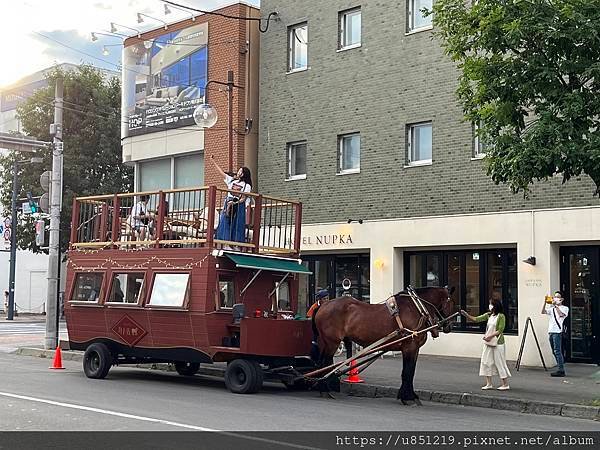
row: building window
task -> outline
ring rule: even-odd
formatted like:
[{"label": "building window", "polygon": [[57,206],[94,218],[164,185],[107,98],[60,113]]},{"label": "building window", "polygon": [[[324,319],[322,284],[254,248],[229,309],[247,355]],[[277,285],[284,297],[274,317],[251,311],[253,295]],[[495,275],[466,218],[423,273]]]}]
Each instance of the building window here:
[{"label": "building window", "polygon": [[233,279],[223,277],[219,277],[218,287],[219,293],[219,298],[218,302],[219,308],[232,308],[235,303],[235,285]]},{"label": "building window", "polygon": [[114,274],[110,294],[107,303],[133,304],[138,304],[143,287],[144,277],[144,273],[121,273],[119,274]]},{"label": "building window", "polygon": [[474,132],[474,158],[483,158],[486,154],[488,149],[488,145],[482,138],[479,134],[480,127],[479,124],[474,124],[473,128]]},{"label": "building window", "polygon": [[425,123],[410,125],[408,128],[408,161],[410,165],[428,164],[432,162],[432,124],[430,121]]},{"label": "building window", "polygon": [[166,159],[150,160],[138,164],[139,191],[143,192],[154,191],[171,188],[171,158]]},{"label": "building window", "polygon": [[411,32],[423,29],[429,29],[432,25],[432,15],[424,16],[423,9],[431,10],[433,2],[433,0],[407,0],[408,32]]},{"label": "building window", "polygon": [[158,273],[155,276],[149,303],[148,306],[158,306],[179,307],[183,307],[187,296],[189,280],[189,274],[183,273]]},{"label": "building window", "polygon": [[342,174],[345,173],[355,173],[360,171],[360,136],[359,132],[354,134],[343,135],[338,137],[338,173]]},{"label": "building window", "polygon": [[287,153],[288,161],[288,170],[287,179],[291,180],[296,179],[302,179],[306,178],[306,164],[307,142],[288,143],[288,149]]},{"label": "building window", "polygon": [[340,12],[339,17],[339,44],[338,48],[341,50],[357,47],[361,45],[361,8],[356,8],[354,9]]},{"label": "building window", "polygon": [[289,28],[288,37],[288,72],[297,71],[307,69],[308,47],[308,23],[303,23],[301,24],[295,25]]},{"label": "building window", "polygon": [[[518,315],[517,254],[515,249],[502,249],[488,250],[473,249],[469,250],[425,252],[405,252],[405,280],[414,287],[437,286],[447,286],[456,288],[452,295],[456,311],[463,309],[473,316],[477,316],[488,311],[489,300],[494,292],[501,296],[506,319],[505,334],[515,334],[518,329]],[[468,322],[461,316],[454,325],[458,330],[480,332],[485,330],[485,323]]]},{"label": "building window", "polygon": [[101,292],[104,274],[102,273],[80,273],[76,275],[74,290],[71,301],[93,302],[97,303],[101,296]]}]

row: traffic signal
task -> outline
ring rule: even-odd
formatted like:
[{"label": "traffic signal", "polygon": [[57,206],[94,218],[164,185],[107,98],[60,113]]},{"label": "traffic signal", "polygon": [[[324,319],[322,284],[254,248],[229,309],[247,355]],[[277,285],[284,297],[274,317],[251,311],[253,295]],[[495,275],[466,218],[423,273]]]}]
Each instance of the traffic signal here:
[{"label": "traffic signal", "polygon": [[36,245],[40,247],[44,245],[45,241],[45,221],[43,220],[37,220],[35,223]]},{"label": "traffic signal", "polygon": [[40,212],[38,203],[34,200],[31,193],[29,192],[27,192],[27,198],[29,203],[30,209],[32,214]]}]

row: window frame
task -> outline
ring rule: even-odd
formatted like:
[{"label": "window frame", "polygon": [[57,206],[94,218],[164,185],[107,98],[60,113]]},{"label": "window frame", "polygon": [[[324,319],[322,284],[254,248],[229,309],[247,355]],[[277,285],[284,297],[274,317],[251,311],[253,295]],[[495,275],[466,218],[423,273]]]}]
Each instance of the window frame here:
[{"label": "window frame", "polygon": [[[189,305],[190,298],[191,282],[191,273],[188,271],[172,271],[160,270],[152,274],[152,278],[146,298],[143,304],[144,307],[148,309],[156,309],[179,310],[187,310]],[[156,281],[157,275],[164,275],[167,274],[183,274],[188,275],[188,278],[186,288],[184,295],[183,301],[181,306],[165,305],[154,305],[150,303],[154,289]]]},{"label": "window frame", "polygon": [[[407,167],[430,165],[432,165],[433,159],[433,121],[421,121],[423,122],[412,123],[407,125],[406,128],[407,139],[406,140],[406,149]],[[424,126],[428,124],[431,129],[431,157],[428,159],[413,160],[414,151],[413,147],[414,135],[414,131],[416,128]]]},{"label": "window frame", "polygon": [[[338,152],[337,175],[353,174],[360,173],[361,167],[361,136],[360,132],[354,132],[338,135]],[[358,168],[347,169],[343,169],[344,147],[344,143],[346,139],[355,136],[357,136],[359,140],[359,157]]]},{"label": "window frame", "polygon": [[[237,292],[237,285],[235,279],[235,273],[219,273],[217,277],[216,290],[217,293],[216,300],[217,311],[226,311],[230,312],[235,304],[235,300]],[[234,302],[231,307],[221,305],[220,296],[221,289],[220,288],[220,282],[232,282],[233,288]]]},{"label": "window frame", "polygon": [[[106,298],[104,304],[110,307],[125,307],[129,308],[134,307],[141,307],[144,301],[145,297],[146,284],[147,275],[146,271],[126,270],[121,271],[112,271]],[[139,274],[143,275],[142,281],[142,285],[138,294],[137,300],[135,303],[117,302],[113,302],[109,301],[112,293],[112,289],[114,278],[119,275],[123,275],[124,274]]]},{"label": "window frame", "polygon": [[[407,0],[406,11],[407,18],[406,25],[406,35],[408,35],[416,33],[433,29],[433,25],[432,21],[427,25],[416,27],[414,25],[415,15],[414,17],[415,12],[415,8],[414,4],[415,0]],[[432,0],[432,4],[436,0]]]},{"label": "window frame", "polygon": [[[286,181],[301,180],[307,178],[307,170],[305,167],[305,174],[296,174],[292,175],[291,171],[292,165],[292,149],[299,146],[304,145],[306,154],[308,151],[308,145],[306,140],[302,141],[287,142],[286,148],[287,158]],[[306,156],[305,154],[305,159],[307,159]]]},{"label": "window frame", "polygon": [[[69,304],[79,305],[102,306],[103,297],[105,296],[106,271],[97,272],[91,271],[77,271],[74,275],[73,283],[71,289],[69,299]],[[96,301],[72,300],[77,286],[77,280],[80,275],[91,275],[89,274],[102,275],[102,280],[100,284],[100,290]]]},{"label": "window frame", "polygon": [[[304,71],[308,69],[308,62],[309,56],[308,49],[309,45],[308,34],[309,33],[308,26],[308,21],[304,21],[288,26],[287,41],[288,52],[287,63],[287,73],[291,73],[300,72]],[[294,67],[294,62],[296,54],[294,45],[297,38],[296,35],[296,30],[303,27],[306,27],[306,32],[307,40],[306,44],[300,43],[302,45],[306,45],[306,65],[299,67]]]},{"label": "window frame", "polygon": [[[361,6],[351,8],[338,12],[338,51],[343,51],[352,49],[357,48],[362,46],[362,10]],[[345,40],[347,27],[347,17],[351,14],[355,13],[359,11],[361,18],[361,23],[359,40],[357,43],[349,44],[345,44]]]},{"label": "window frame", "polygon": [[478,123],[473,123],[473,154],[472,159],[476,159],[476,160],[485,158],[487,154],[486,148],[486,144],[482,141],[479,135],[479,129],[480,127]]},{"label": "window frame", "polygon": [[[502,253],[502,297],[504,313],[507,318],[507,327],[504,332],[505,335],[518,335],[519,328],[518,261],[516,257],[517,248],[513,247],[501,247],[499,248],[480,248],[408,251],[404,252],[404,279],[407,284],[413,283],[411,276],[410,257],[417,255],[422,256],[421,263],[421,277],[426,279],[426,260],[428,256],[437,256],[440,265],[439,282],[440,286],[448,285],[448,261],[450,256],[459,256],[461,263],[461,283],[464,292],[457,292],[459,301],[455,308],[460,309],[466,309],[466,255],[475,253],[479,254],[479,307],[481,315],[487,311],[490,293],[489,276],[489,265],[488,260],[491,254]],[[515,252],[516,287],[517,298],[513,301],[516,309],[516,323],[512,323],[509,317],[509,274],[510,268],[509,263],[511,252]],[[472,322],[467,325],[466,319],[461,319],[461,323],[455,323],[453,331],[476,334],[485,332],[485,322],[478,325]]]},{"label": "window frame", "polygon": [[[277,307],[277,313],[293,313],[292,300],[292,292],[291,285],[287,279],[283,281],[283,282],[279,280],[275,280],[275,295]],[[289,309],[280,309],[279,304],[280,298],[280,294],[281,284],[287,286],[287,292],[289,304]]]}]

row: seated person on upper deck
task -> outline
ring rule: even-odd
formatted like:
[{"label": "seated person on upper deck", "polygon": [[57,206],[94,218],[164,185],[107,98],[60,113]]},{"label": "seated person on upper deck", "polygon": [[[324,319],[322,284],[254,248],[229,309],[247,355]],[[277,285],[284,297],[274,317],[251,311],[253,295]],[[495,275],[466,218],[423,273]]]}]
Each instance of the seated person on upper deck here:
[{"label": "seated person on upper deck", "polygon": [[250,170],[246,167],[241,167],[234,177],[227,174],[220,168],[211,156],[211,160],[216,168],[223,177],[228,189],[236,192],[228,192],[223,207],[216,232],[215,238],[219,240],[239,242],[245,242],[246,220],[246,209],[250,204],[251,198],[242,194],[251,192],[251,175]]},{"label": "seated person on upper deck", "polygon": [[134,231],[138,239],[142,241],[146,240],[146,237],[149,219],[149,214],[147,208],[147,204],[149,200],[149,195],[141,195],[140,200],[135,204],[133,208],[129,219],[129,223],[131,227]]}]

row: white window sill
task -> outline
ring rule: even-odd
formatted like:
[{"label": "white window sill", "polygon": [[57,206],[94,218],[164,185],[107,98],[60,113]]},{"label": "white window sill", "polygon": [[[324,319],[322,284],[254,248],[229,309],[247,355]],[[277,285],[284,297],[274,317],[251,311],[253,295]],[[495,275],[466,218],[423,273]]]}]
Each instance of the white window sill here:
[{"label": "white window sill", "polygon": [[429,25],[424,27],[414,29],[405,33],[405,36],[407,36],[418,33],[434,29],[432,25]]},{"label": "white window sill", "polygon": [[301,68],[290,70],[287,71],[286,74],[291,74],[296,73],[303,72],[308,70],[308,67],[305,67]]},{"label": "white window sill", "polygon": [[476,161],[483,160],[486,156],[486,154],[480,154],[482,155],[477,155],[471,158],[471,161]]},{"label": "white window sill", "polygon": [[286,178],[285,181],[291,181],[302,180],[307,178],[306,174],[302,174],[304,175],[296,175],[289,177]]},{"label": "white window sill", "polygon": [[342,47],[335,51],[338,52],[342,52],[353,49],[360,48],[362,45],[362,43],[357,43],[359,44],[355,44],[347,46]]},{"label": "white window sill", "polygon": [[355,169],[351,170],[347,170],[341,171],[336,173],[336,176],[348,175],[353,174],[358,174],[360,173],[360,169]]},{"label": "white window sill", "polygon": [[432,164],[432,160],[421,160],[423,161],[419,161],[411,162],[407,165],[404,166],[404,168],[408,168],[426,166],[431,166]]}]

